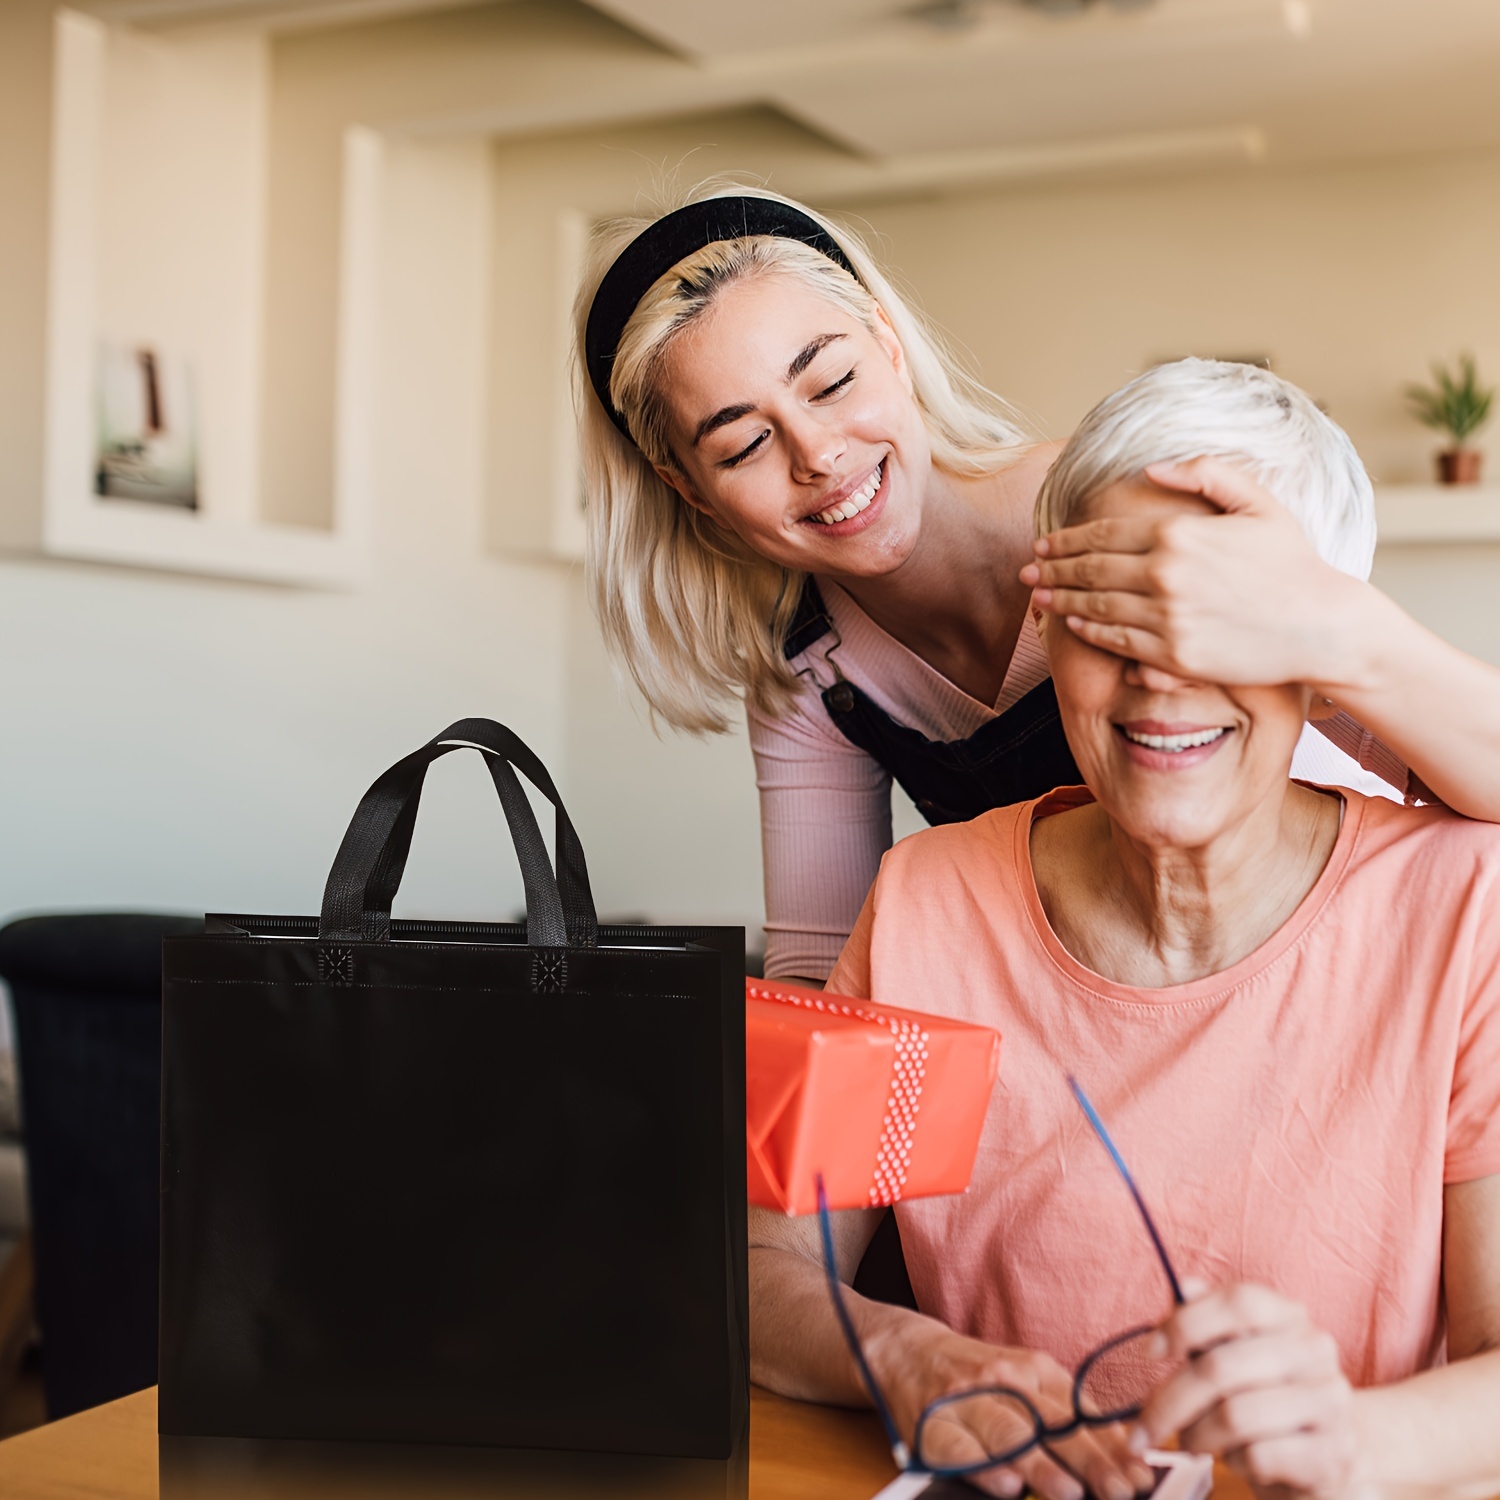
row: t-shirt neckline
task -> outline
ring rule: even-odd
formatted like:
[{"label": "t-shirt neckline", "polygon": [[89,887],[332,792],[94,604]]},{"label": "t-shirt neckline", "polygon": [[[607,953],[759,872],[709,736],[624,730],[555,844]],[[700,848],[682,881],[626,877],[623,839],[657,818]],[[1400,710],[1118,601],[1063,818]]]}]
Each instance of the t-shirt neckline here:
[{"label": "t-shirt neckline", "polygon": [[1292,949],[1324,911],[1348,868],[1363,821],[1367,799],[1340,788],[1304,784],[1342,797],[1344,805],[1339,831],[1328,859],[1319,876],[1292,914],[1265,942],[1228,969],[1186,983],[1158,989],[1125,985],[1094,972],[1072,955],[1053,931],[1040,899],[1030,855],[1030,832],[1035,820],[1096,801],[1086,787],[1063,787],[1018,807],[1013,830],[1013,857],[1017,884],[1035,938],[1055,967],[1069,980],[1092,995],[1114,1003],[1133,1006],[1167,1006],[1189,1004],[1221,996],[1258,975]]}]

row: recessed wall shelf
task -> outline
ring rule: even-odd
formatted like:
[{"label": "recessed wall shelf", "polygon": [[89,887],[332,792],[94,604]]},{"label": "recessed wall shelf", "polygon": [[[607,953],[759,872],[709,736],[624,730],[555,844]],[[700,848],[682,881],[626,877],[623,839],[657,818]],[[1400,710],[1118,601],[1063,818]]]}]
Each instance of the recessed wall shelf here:
[{"label": "recessed wall shelf", "polygon": [[1419,544],[1500,543],[1500,484],[1450,486],[1434,484],[1392,484],[1376,486],[1376,499],[1379,541],[1382,546]]},{"label": "recessed wall shelf", "polygon": [[[381,137],[356,128],[345,135],[332,474],[320,485],[321,515],[275,515],[266,504],[260,470],[270,78],[265,42],[254,37],[171,40],[146,36],[64,9],[56,16],[46,393],[45,480],[34,514],[8,519],[7,539],[44,555],[300,585],[350,587],[367,574],[373,363],[369,331],[377,311],[373,247],[383,158]],[[171,504],[105,493],[102,360],[122,348],[150,366],[147,432],[158,431],[156,351],[186,373],[175,394],[178,412],[184,410],[197,503]]]}]

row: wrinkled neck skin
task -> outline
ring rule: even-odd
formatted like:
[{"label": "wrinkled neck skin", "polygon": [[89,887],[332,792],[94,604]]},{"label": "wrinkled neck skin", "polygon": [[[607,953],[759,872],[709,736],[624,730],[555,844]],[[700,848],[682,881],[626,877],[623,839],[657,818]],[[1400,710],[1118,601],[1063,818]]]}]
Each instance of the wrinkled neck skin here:
[{"label": "wrinkled neck skin", "polygon": [[881,628],[977,699],[990,704],[997,698],[1031,594],[1015,576],[1030,557],[1034,496],[1054,451],[1049,447],[1030,453],[1000,473],[976,478],[954,476],[933,466],[924,495],[919,534],[908,555],[887,574],[845,577],[829,574]]},{"label": "wrinkled neck skin", "polygon": [[1341,799],[1285,781],[1208,841],[1190,848],[1132,833],[1113,820],[1098,803],[1036,821],[1031,832],[1032,861],[1039,893],[1051,926],[1066,949],[1089,969],[1114,982],[1149,989],[1188,983],[1231,968],[1267,941],[1292,915],[1318,879],[1336,843],[1342,810]]}]

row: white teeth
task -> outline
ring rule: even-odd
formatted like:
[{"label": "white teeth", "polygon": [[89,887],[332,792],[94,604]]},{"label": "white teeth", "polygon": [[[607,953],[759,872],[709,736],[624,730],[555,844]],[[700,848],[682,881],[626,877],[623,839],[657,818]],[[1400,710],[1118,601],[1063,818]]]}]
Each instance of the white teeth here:
[{"label": "white teeth", "polygon": [[868,508],[879,488],[883,475],[883,460],[862,488],[839,505],[818,513],[811,518],[829,526],[848,519]]},{"label": "white teeth", "polygon": [[1225,734],[1227,730],[1221,727],[1186,734],[1168,735],[1152,735],[1123,730],[1127,739],[1143,746],[1169,753],[1178,753],[1213,742]]}]

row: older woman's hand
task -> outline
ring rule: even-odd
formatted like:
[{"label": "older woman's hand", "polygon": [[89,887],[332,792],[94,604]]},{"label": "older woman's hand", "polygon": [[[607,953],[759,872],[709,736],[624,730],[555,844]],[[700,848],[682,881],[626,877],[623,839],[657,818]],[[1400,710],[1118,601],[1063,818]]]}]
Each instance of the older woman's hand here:
[{"label": "older woman's hand", "polygon": [[[911,1434],[921,1410],[946,1393],[982,1387],[1007,1387],[1022,1392],[1050,1426],[1064,1426],[1073,1419],[1072,1377],[1057,1361],[1042,1353],[987,1344],[925,1321],[904,1330],[872,1355],[898,1425]],[[1008,1465],[973,1474],[967,1482],[987,1494],[1013,1499],[1027,1489],[1043,1500],[1082,1500],[1085,1487],[1098,1500],[1130,1500],[1152,1488],[1151,1468],[1130,1452],[1126,1430],[1118,1426],[1078,1429],[1067,1437],[1034,1447]],[[1027,1441],[1035,1427],[1014,1403],[1001,1398],[977,1398],[940,1409],[927,1423],[920,1456],[931,1465],[959,1467]]]},{"label": "older woman's hand", "polygon": [[1139,1425],[1146,1439],[1157,1444],[1176,1434],[1184,1450],[1215,1454],[1259,1489],[1296,1492],[1329,1500],[1346,1495],[1353,1485],[1358,1451],[1355,1394],[1342,1372],[1334,1338],[1317,1327],[1303,1307],[1261,1285],[1239,1284],[1212,1290],[1179,1307],[1160,1329],[1162,1355],[1188,1362],[1155,1392],[1142,1413]]},{"label": "older woman's hand", "polygon": [[1347,620],[1360,615],[1360,597],[1368,588],[1322,562],[1292,515],[1242,469],[1220,459],[1150,466],[1147,477],[1163,488],[1201,496],[1224,514],[1098,519],[1052,533],[1035,543],[1039,560],[1020,570],[1040,609],[1066,618],[1071,629],[1092,645],[1184,677],[1223,684],[1327,683],[1348,676]]}]

